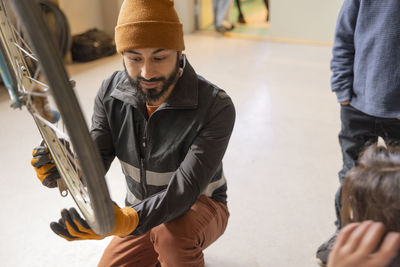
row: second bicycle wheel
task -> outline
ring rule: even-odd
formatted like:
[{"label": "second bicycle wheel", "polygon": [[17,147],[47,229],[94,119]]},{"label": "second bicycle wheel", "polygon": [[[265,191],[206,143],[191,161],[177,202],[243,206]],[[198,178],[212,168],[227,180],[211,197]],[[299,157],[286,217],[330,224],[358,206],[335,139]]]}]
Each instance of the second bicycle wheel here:
[{"label": "second bicycle wheel", "polygon": [[[10,29],[15,32],[2,40],[4,47],[10,47],[8,58],[12,63],[19,88],[18,90],[27,95],[25,102],[26,106],[33,116],[44,139],[56,163],[57,167],[71,194],[91,228],[98,234],[105,234],[110,233],[114,225],[114,211],[105,179],[105,172],[101,157],[98,150],[89,133],[88,128],[68,77],[61,56],[54,43],[46,24],[43,20],[39,8],[34,0],[18,0],[6,1],[2,0],[2,7],[7,1],[15,16],[18,24],[22,28],[24,39],[27,38],[27,42],[15,40],[21,37],[10,21]],[[32,97],[46,95],[49,90],[61,116],[61,121],[67,133],[58,134],[59,130],[53,126],[48,120],[44,119],[31,103]],[[39,72],[44,74],[48,85],[47,89],[37,77]],[[31,64],[27,63],[27,58],[35,59],[34,75],[29,74],[32,70]],[[35,86],[31,83],[25,82],[27,79],[42,86],[43,90],[31,90]],[[2,31],[7,31],[7,27],[2,24]]]}]

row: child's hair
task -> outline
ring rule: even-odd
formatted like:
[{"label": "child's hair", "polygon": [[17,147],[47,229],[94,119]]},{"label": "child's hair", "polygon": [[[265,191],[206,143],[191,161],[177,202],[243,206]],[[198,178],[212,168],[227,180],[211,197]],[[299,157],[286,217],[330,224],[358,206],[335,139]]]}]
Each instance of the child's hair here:
[{"label": "child's hair", "polygon": [[382,222],[385,224],[387,231],[400,231],[400,146],[389,147],[379,146],[375,144],[368,147],[359,158],[358,165],[351,169],[345,176],[342,191],[342,204],[341,215],[342,227],[352,222],[360,222],[366,220],[372,220]]}]

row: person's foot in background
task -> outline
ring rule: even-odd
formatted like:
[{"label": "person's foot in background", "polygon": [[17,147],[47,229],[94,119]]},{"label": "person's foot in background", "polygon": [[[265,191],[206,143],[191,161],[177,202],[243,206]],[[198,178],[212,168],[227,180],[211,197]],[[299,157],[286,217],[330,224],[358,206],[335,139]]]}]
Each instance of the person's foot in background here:
[{"label": "person's foot in background", "polygon": [[244,18],[243,14],[239,14],[238,19],[237,21],[239,22],[237,23],[246,24],[245,18]]},{"label": "person's foot in background", "polygon": [[215,30],[218,32],[223,34],[228,31],[232,31],[235,27],[235,25],[233,25],[233,24],[226,21],[224,21],[223,25],[219,26],[215,26]]},{"label": "person's foot in background", "polygon": [[223,34],[226,32],[226,28],[225,27],[221,25],[222,26],[215,26],[215,30],[220,33]]},{"label": "person's foot in background", "polygon": [[226,31],[232,31],[235,27],[235,25],[229,21],[228,20],[224,20],[223,23],[224,28],[225,26]]},{"label": "person's foot in background", "polygon": [[316,257],[317,263],[322,267],[327,267],[328,257],[332,249],[332,247],[334,243],[339,232],[340,231],[336,231],[332,237],[328,240],[319,246],[318,250],[317,248]]}]

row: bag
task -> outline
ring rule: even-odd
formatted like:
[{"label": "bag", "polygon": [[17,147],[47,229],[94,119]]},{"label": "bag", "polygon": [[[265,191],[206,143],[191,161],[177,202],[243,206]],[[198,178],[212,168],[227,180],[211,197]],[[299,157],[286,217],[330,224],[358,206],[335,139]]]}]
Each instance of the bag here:
[{"label": "bag", "polygon": [[84,62],[90,61],[104,57],[114,55],[116,52],[116,47],[114,39],[110,37],[104,32],[95,28],[89,30],[84,33],[77,35],[73,36],[71,49],[73,61]]}]

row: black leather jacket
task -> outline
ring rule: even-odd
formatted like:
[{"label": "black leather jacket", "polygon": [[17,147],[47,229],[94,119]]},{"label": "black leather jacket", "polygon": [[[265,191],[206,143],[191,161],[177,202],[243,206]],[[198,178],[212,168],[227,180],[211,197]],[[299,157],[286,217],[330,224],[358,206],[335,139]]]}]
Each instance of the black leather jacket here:
[{"label": "black leather jacket", "polygon": [[218,201],[225,203],[227,186],[222,167],[222,159],[226,150],[234,124],[235,110],[231,99],[225,92],[198,75],[184,57],[183,72],[169,98],[149,117],[143,100],[129,82],[125,72],[115,72],[111,77],[104,81],[96,97],[92,125],[91,133],[99,148],[107,171],[115,156],[119,159],[126,178],[127,186],[126,205],[132,206],[139,213],[139,225],[132,235],[139,235],[164,222],[169,221],[187,212],[196,201],[200,194],[204,194]]}]

